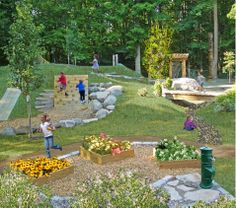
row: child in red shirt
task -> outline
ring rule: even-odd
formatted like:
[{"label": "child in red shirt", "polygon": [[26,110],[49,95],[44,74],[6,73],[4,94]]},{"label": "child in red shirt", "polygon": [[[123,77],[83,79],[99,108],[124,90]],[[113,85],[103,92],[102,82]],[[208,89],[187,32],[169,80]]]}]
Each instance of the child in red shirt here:
[{"label": "child in red shirt", "polygon": [[67,82],[66,77],[63,71],[62,73],[61,71],[60,76],[57,82],[59,83],[59,87],[60,91],[64,91],[63,90],[65,91],[65,96],[68,96],[68,93],[66,91]]}]

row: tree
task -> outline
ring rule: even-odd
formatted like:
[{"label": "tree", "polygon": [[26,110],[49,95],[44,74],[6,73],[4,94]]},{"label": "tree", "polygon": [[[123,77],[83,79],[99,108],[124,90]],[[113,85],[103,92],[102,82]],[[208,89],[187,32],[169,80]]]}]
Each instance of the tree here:
[{"label": "tree", "polygon": [[144,57],[143,62],[144,60],[144,65],[148,73],[151,78],[160,79],[165,78],[168,76],[169,64],[169,58],[170,54],[169,49],[171,43],[173,31],[170,28],[166,27],[161,27],[157,24],[153,26],[152,26],[149,33],[149,37],[145,42],[145,46]]},{"label": "tree", "polygon": [[38,86],[37,77],[33,69],[35,59],[39,57],[43,54],[43,50],[40,46],[40,39],[39,34],[42,29],[42,26],[35,26],[33,22],[32,11],[33,13],[32,6],[27,0],[23,0],[16,3],[16,14],[14,23],[10,27],[10,32],[9,30],[10,37],[8,45],[5,49],[10,68],[10,85],[14,87],[19,88],[26,97],[27,104],[29,115],[29,123],[30,129],[29,134],[31,138],[31,114],[30,93],[33,88]]},{"label": "tree", "polygon": [[227,50],[224,54],[224,62],[223,73],[228,73],[229,79],[229,83],[231,83],[231,76],[232,74],[235,70],[235,54],[232,52],[228,52]]}]

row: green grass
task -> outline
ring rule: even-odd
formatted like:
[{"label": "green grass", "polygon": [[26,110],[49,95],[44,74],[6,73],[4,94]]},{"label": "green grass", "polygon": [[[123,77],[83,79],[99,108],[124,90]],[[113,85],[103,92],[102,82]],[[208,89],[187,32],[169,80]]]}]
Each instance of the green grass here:
[{"label": "green grass", "polygon": [[[105,132],[112,136],[131,136],[134,138],[144,136],[155,136],[161,138],[172,138],[176,135],[179,139],[189,140],[193,141],[197,139],[197,131],[187,131],[183,130],[183,123],[186,117],[184,108],[180,107],[165,99],[152,96],[152,86],[146,83],[122,79],[116,79],[103,77],[99,77],[90,73],[91,67],[77,67],[65,65],[47,64],[38,66],[40,73],[44,75],[42,86],[32,93],[32,97],[33,103],[36,96],[45,89],[53,89],[53,83],[54,76],[59,74],[62,71],[69,75],[78,74],[89,74],[89,82],[113,82],[113,84],[118,84],[124,86],[124,94],[118,98],[115,111],[104,119],[99,121],[76,127],[69,129],[64,128],[58,129],[55,133],[55,143],[59,142],[63,145],[80,142],[85,135],[98,134]],[[16,157],[25,153],[33,152],[44,149],[43,144],[43,140],[37,140],[29,141],[26,136],[18,136],[13,138],[5,137],[0,137],[0,160]],[[212,124],[219,129],[225,143],[234,144],[234,113],[213,113],[212,106],[210,106],[197,112],[198,115],[204,118],[207,122]],[[216,180],[221,184],[230,192],[234,194],[234,169],[233,160],[219,159],[216,163],[217,169]],[[27,117],[25,102],[22,96],[17,103],[15,108],[12,113],[10,119],[14,118]],[[134,72],[123,67],[101,67],[101,72],[117,72],[117,74],[123,74],[138,77]],[[0,68],[0,83],[0,96],[2,96],[7,86],[6,82],[8,73],[7,67]],[[147,97],[141,97],[136,94],[139,88],[147,87],[149,93]],[[227,166],[227,180],[223,175],[226,162],[230,165]],[[36,115],[39,113],[35,108],[32,115]]]},{"label": "green grass", "polygon": [[235,159],[231,158],[216,158],[215,164],[216,170],[215,180],[221,185],[229,192],[233,195],[235,196]]}]

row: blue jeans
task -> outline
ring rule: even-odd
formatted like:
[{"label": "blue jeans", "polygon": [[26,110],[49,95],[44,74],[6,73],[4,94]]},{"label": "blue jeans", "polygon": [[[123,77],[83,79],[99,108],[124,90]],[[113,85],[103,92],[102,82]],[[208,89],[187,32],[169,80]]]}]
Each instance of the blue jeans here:
[{"label": "blue jeans", "polygon": [[58,145],[54,145],[54,141],[53,134],[52,136],[44,137],[44,144],[46,151],[47,157],[50,158],[51,156],[50,149],[60,149],[61,151],[61,146],[57,144]]}]

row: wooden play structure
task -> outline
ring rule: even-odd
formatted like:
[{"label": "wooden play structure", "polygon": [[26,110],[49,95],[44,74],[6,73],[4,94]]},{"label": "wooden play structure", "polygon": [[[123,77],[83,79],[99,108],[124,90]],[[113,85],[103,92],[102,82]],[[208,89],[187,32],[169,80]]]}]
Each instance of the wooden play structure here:
[{"label": "wooden play structure", "polygon": [[173,53],[170,60],[169,71],[169,76],[172,80],[172,78],[176,78],[177,77],[173,77],[173,62],[177,61],[180,62],[181,62],[182,73],[181,75],[182,77],[186,77],[186,63],[188,59],[189,54],[187,53]]},{"label": "wooden play structure", "polygon": [[79,83],[79,80],[83,80],[83,82],[85,85],[85,100],[88,101],[88,75],[66,75],[67,81],[67,86],[66,91],[68,94],[68,96],[65,96],[63,90],[61,93],[59,90],[58,84],[57,79],[58,81],[59,76],[55,76],[54,81],[54,107],[74,103],[76,104],[80,102],[80,96],[78,91],[76,88],[76,84]]}]

